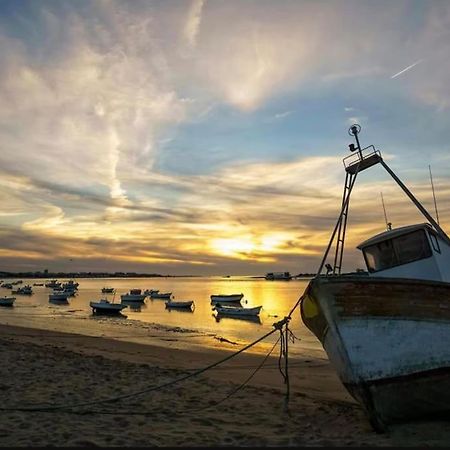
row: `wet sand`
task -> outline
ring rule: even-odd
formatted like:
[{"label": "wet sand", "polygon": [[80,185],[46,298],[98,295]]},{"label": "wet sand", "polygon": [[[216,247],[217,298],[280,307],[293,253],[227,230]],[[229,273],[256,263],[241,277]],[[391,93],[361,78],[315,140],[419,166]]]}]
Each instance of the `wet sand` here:
[{"label": "wet sand", "polygon": [[[290,359],[289,377],[290,395],[286,404],[286,386],[279,371],[277,355],[272,355],[248,382],[249,377],[262,362],[265,356],[244,353],[216,367],[191,377],[187,376],[230,355],[232,350],[209,349],[192,351],[42,330],[0,325],[1,377],[0,381],[1,401],[0,445],[4,447],[83,446],[122,447],[140,447],[161,446],[168,447],[267,446],[370,446],[374,447],[395,446],[419,447],[446,446],[450,443],[450,421],[423,421],[392,426],[382,435],[373,431],[362,409],[347,393],[327,360],[315,357]],[[107,398],[116,401],[101,402]],[[153,389],[161,385],[167,385],[160,389]]]}]

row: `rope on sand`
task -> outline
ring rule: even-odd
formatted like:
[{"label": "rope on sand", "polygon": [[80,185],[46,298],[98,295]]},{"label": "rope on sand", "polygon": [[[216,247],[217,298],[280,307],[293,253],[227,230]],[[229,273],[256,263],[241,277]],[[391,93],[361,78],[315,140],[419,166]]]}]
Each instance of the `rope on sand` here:
[{"label": "rope on sand", "polygon": [[[254,375],[260,369],[279,341],[281,341],[280,355],[278,362],[278,366],[286,385],[285,408],[288,406],[290,390],[288,370],[288,340],[294,341],[295,337],[289,328],[288,324],[294,311],[307,294],[307,289],[296,303],[288,315],[281,320],[273,324],[274,329],[264,335],[246,346],[221,360],[176,379],[156,386],[152,386],[139,391],[132,392],[113,397],[72,404],[48,405],[20,406],[4,406],[0,407],[0,411],[42,412],[49,412],[96,405],[106,403],[115,402],[123,399],[137,396],[156,391],[186,380],[199,375],[229,360],[265,339],[277,331],[281,333],[274,346],[266,356],[262,364],[260,364],[248,379],[228,396],[225,398],[228,398],[244,386]],[[281,361],[284,356],[284,368],[282,368]]]}]

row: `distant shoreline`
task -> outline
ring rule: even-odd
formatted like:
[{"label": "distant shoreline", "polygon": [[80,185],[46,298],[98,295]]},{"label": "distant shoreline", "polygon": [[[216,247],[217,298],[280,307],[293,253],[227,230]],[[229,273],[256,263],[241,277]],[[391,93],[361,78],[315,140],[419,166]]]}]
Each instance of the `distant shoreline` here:
[{"label": "distant shoreline", "polygon": [[[206,277],[219,277],[223,278],[240,277],[245,277],[255,279],[264,279],[266,276],[240,275],[225,276],[223,275],[169,275],[157,274],[135,273],[126,272],[128,273],[117,272],[113,273],[85,272],[59,272],[55,273],[31,272],[0,272],[0,279],[11,278],[26,278],[47,279],[70,278],[176,278],[185,277],[197,278]],[[311,278],[316,274],[308,274],[306,273],[293,276],[293,279],[300,278]],[[268,280],[271,281],[290,281],[288,280]]]}]

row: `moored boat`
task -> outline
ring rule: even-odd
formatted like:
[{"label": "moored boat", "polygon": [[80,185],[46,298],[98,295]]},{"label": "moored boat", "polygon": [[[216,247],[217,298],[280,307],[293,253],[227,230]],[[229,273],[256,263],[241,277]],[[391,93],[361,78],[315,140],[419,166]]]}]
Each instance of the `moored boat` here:
[{"label": "moored boat", "polygon": [[[301,319],[320,341],[344,386],[363,407],[373,427],[382,432],[388,424],[423,417],[431,417],[450,412],[450,279],[450,239],[440,226],[386,164],[372,145],[361,150],[358,137],[359,128],[355,125],[350,129],[358,144],[350,150],[358,150],[357,157],[344,162],[346,177],[341,212],[316,276],[309,283],[300,303]],[[387,230],[368,239],[357,247],[363,254],[367,269],[365,274],[342,274],[341,270],[350,196],[357,173],[380,163],[394,179],[429,222],[394,228],[387,223]],[[334,266],[324,264],[336,236]],[[324,265],[328,268],[326,275],[320,274]]]},{"label": "moored boat", "polygon": [[0,306],[8,306],[6,307],[13,306],[13,305],[16,299],[15,297],[7,296],[2,296],[4,297],[0,297]]},{"label": "moored boat", "polygon": [[194,301],[192,300],[180,300],[178,301],[170,300],[165,302],[166,309],[167,308],[172,308],[191,309],[194,305]]},{"label": "moored boat", "polygon": [[103,287],[101,290],[102,293],[114,293],[115,289],[112,287]]},{"label": "moored boat", "polygon": [[211,302],[212,303],[220,302],[221,303],[240,303],[245,294],[241,293],[239,294],[214,294],[210,296]]},{"label": "moored boat", "polygon": [[66,303],[68,302],[68,298],[70,295],[70,293],[65,291],[53,291],[53,292],[49,294],[49,300],[50,302],[61,303]]},{"label": "moored boat", "polygon": [[212,308],[219,314],[237,316],[258,316],[262,308],[262,305],[254,307],[244,307],[225,305],[217,304]]},{"label": "moored boat", "polygon": [[172,292],[169,292],[161,293],[158,291],[157,291],[150,294],[150,298],[155,299],[170,299],[172,295]]},{"label": "moored boat", "polygon": [[104,298],[97,301],[90,301],[90,305],[92,309],[93,314],[119,314],[124,309],[129,306],[124,304],[111,302]]},{"label": "moored boat", "polygon": [[21,295],[31,295],[33,294],[32,287],[33,286],[27,285],[20,287],[17,289],[12,291],[12,294]]},{"label": "moored boat", "polygon": [[133,302],[131,301],[140,302],[144,302],[146,295],[142,293],[142,289],[131,289],[129,292],[121,295],[121,299],[122,301]]}]

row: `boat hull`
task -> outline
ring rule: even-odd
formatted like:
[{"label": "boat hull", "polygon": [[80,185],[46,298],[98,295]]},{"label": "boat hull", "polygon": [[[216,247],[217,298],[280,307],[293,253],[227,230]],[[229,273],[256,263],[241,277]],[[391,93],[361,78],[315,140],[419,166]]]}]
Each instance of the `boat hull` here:
[{"label": "boat hull", "polygon": [[315,277],[308,286],[300,308],[302,320],[321,342],[331,362],[344,385],[351,395],[363,405],[373,426],[380,429],[386,424],[450,411],[450,348],[448,344],[450,337],[450,284],[416,280],[379,278],[363,276]]},{"label": "boat hull", "polygon": [[214,308],[217,312],[219,314],[227,315],[232,316],[258,316],[262,307],[262,306],[255,307],[251,308],[229,307],[221,307],[216,305]]},{"label": "boat hull", "polygon": [[121,295],[121,301],[130,302],[141,302],[141,303],[145,301],[146,295],[142,294],[123,294],[125,295]]},{"label": "boat hull", "polygon": [[225,303],[240,303],[243,297],[243,294],[232,294],[228,295],[210,295],[211,303],[218,303],[216,302]]},{"label": "boat hull", "polygon": [[165,304],[166,308],[176,308],[187,309],[191,309],[194,303],[193,301],[166,301]]},{"label": "boat hull", "polygon": [[117,304],[118,303],[112,304],[106,304],[91,302],[90,305],[92,309],[93,314],[120,314],[123,309],[127,308],[127,305]]}]

